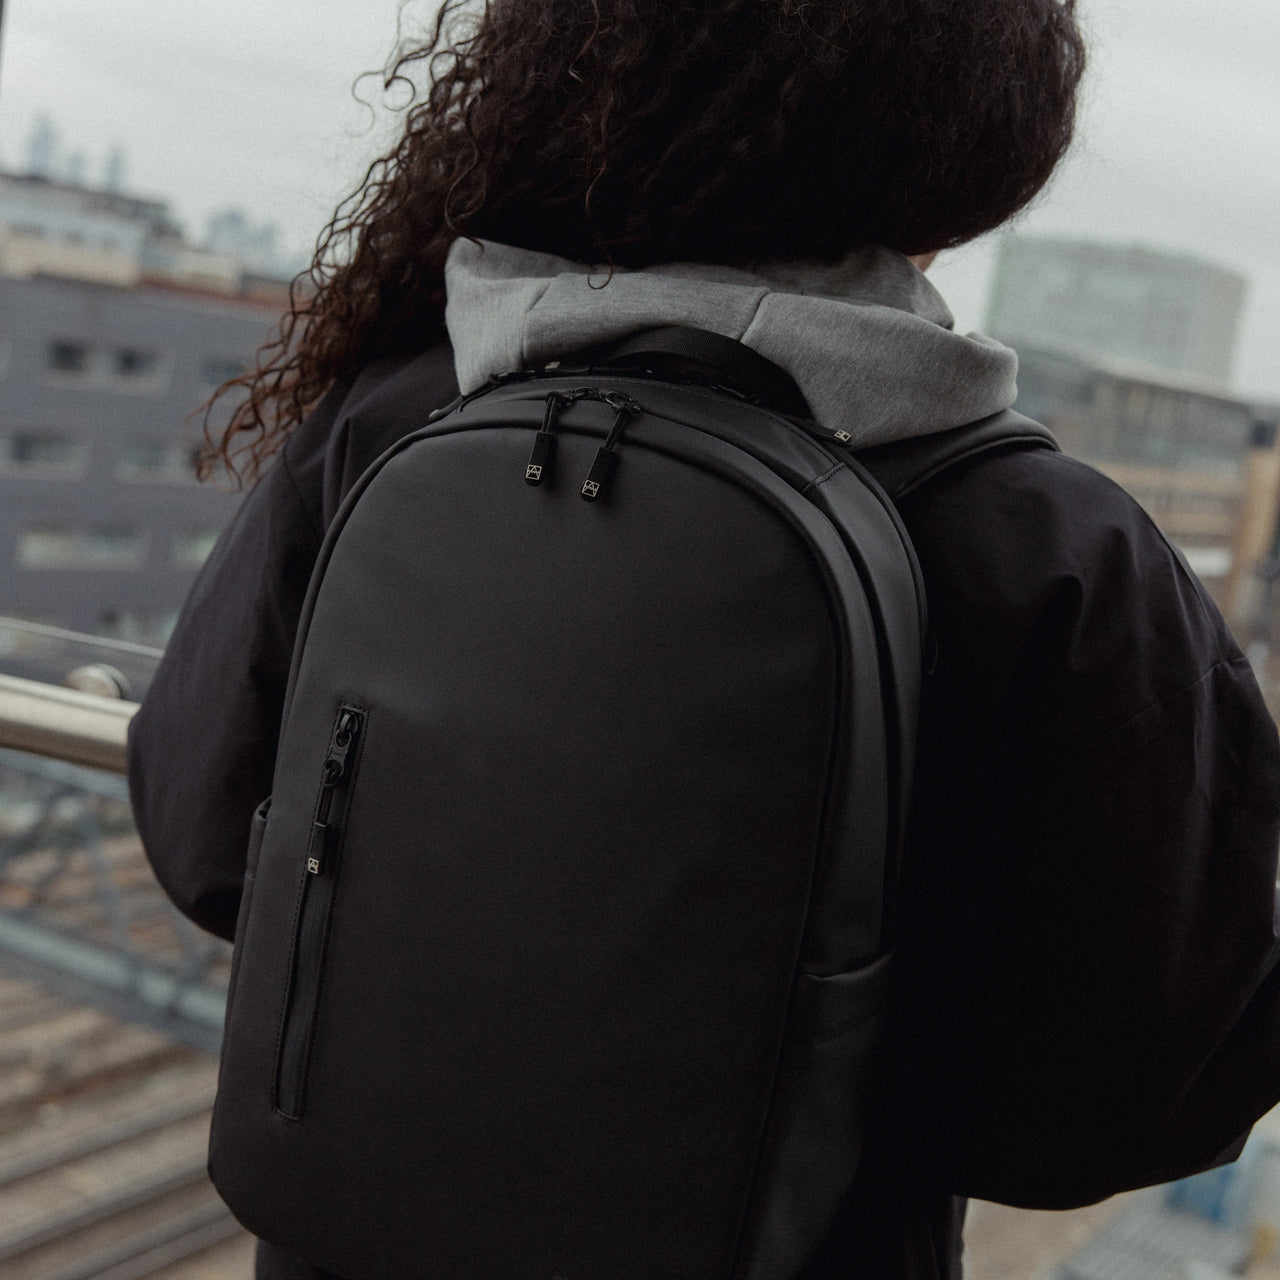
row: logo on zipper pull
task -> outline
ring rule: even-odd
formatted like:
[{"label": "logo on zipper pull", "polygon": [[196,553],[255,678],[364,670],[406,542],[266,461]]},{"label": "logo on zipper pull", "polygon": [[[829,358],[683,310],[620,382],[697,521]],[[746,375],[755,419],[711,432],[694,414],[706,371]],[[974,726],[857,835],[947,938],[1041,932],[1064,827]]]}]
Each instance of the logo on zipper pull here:
[{"label": "logo on zipper pull", "polygon": [[624,429],[630,419],[643,412],[642,407],[631,397],[619,392],[605,392],[599,397],[614,410],[615,418],[611,428],[602,446],[598,449],[590,471],[580,490],[581,497],[588,502],[596,501],[617,464],[617,451],[621,441]]},{"label": "logo on zipper pull", "polygon": [[540,485],[548,472],[554,455],[556,441],[554,431],[559,414],[571,401],[571,397],[559,392],[551,392],[546,395],[543,422],[534,439],[530,456],[525,469],[524,477],[527,484],[534,486]]}]

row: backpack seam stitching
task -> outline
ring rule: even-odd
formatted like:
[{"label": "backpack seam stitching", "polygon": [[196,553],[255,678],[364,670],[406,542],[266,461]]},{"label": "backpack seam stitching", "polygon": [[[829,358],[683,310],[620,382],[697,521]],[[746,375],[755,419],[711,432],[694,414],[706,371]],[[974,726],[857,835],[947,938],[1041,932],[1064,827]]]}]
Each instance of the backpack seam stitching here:
[{"label": "backpack seam stitching", "polygon": [[802,490],[802,494],[807,494],[827,482],[837,474],[847,469],[844,463],[837,461],[825,472],[809,481]]}]

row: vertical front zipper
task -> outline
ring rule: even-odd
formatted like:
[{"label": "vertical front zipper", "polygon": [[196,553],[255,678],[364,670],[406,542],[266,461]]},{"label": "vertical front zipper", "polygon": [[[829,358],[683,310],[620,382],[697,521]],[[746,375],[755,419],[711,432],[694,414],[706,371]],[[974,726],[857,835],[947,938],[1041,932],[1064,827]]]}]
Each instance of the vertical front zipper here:
[{"label": "vertical front zipper", "polygon": [[344,821],[346,816],[366,713],[359,708],[345,703],[338,708],[322,768],[319,791],[300,873],[301,881],[293,941],[293,950],[282,1022],[275,1086],[275,1107],[282,1115],[294,1119],[301,1118],[308,1059],[318,1001],[325,941]]}]

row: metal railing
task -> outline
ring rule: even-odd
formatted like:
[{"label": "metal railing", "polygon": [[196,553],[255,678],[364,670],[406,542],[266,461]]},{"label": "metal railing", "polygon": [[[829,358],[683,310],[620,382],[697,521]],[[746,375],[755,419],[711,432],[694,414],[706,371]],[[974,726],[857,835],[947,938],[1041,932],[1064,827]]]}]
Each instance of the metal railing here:
[{"label": "metal railing", "polygon": [[126,771],[126,745],[128,725],[139,705],[132,702],[0,674],[0,747],[26,752],[69,763],[121,774]]},{"label": "metal railing", "polygon": [[56,686],[69,684],[82,690],[137,700],[147,690],[163,652],[159,647],[113,637],[92,636],[22,619],[0,616],[0,669],[6,674]]},{"label": "metal railing", "polygon": [[220,1033],[229,948],[204,935],[171,907],[150,873],[131,822],[125,781],[127,732],[138,703],[88,690],[123,690],[147,684],[160,651],[0,619],[0,639],[22,641],[19,659],[39,658],[39,669],[80,687],[68,688],[16,675],[0,674],[0,957],[9,973],[33,977],[68,997],[165,1031],[172,1037],[204,1049],[216,1049]]},{"label": "metal railing", "polygon": [[87,635],[0,615],[0,655],[8,672],[0,675],[0,747],[122,775],[126,770],[125,750],[128,726],[139,705],[130,699],[136,691],[144,691],[163,653],[158,647]]}]

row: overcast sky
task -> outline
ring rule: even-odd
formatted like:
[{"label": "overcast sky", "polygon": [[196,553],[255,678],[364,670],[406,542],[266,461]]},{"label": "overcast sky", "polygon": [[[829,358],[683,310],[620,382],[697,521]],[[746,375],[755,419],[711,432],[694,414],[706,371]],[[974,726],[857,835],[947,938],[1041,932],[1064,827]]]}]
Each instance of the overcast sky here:
[{"label": "overcast sky", "polygon": [[[210,212],[238,204],[257,222],[277,221],[290,248],[307,251],[338,199],[350,189],[391,128],[351,94],[359,72],[381,67],[396,38],[397,0],[221,0],[215,5],[188,5],[166,0],[7,0],[0,63],[0,164],[24,168],[31,127],[42,112],[55,118],[66,152],[85,152],[90,182],[98,181],[110,147],[125,147],[131,189],[169,200],[192,235],[200,236]],[[1019,225],[1026,230],[1186,251],[1245,272],[1251,284],[1234,383],[1244,393],[1280,399],[1280,5],[1276,0],[1079,0],[1091,39],[1092,63],[1078,145],[1051,188]],[[991,238],[941,259],[934,274],[963,328],[980,326],[993,244]],[[431,0],[415,0],[406,13],[409,23],[431,14]],[[370,81],[364,96],[379,102],[379,87]]]}]

